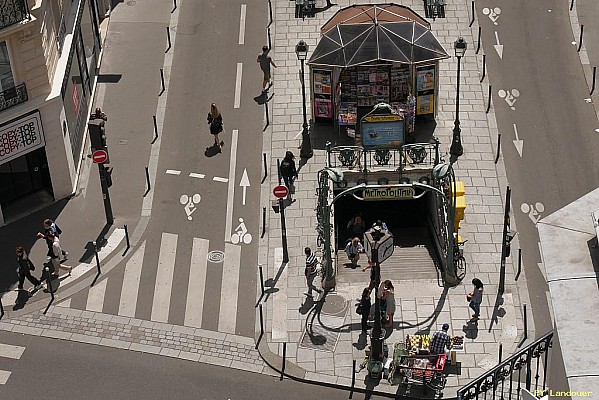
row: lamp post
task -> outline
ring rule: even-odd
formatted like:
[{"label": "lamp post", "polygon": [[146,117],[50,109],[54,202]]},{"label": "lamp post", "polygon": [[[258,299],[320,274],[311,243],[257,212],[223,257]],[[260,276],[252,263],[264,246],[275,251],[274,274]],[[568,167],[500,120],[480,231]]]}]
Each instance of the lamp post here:
[{"label": "lamp post", "polygon": [[460,73],[461,59],[464,55],[467,48],[467,44],[465,40],[460,36],[454,43],[455,56],[457,59],[457,73],[456,96],[456,112],[453,132],[452,143],[450,149],[450,154],[457,158],[463,154],[463,147],[461,141],[461,133],[459,117],[459,97],[460,77]]},{"label": "lamp post", "polygon": [[308,49],[308,45],[301,39],[296,46],[295,49],[297,57],[301,64],[301,74],[300,78],[302,86],[303,125],[302,136],[302,142],[300,152],[300,158],[305,159],[310,159],[313,155],[313,150],[311,145],[307,119],[306,101],[306,97],[304,73],[304,63],[307,57]]}]

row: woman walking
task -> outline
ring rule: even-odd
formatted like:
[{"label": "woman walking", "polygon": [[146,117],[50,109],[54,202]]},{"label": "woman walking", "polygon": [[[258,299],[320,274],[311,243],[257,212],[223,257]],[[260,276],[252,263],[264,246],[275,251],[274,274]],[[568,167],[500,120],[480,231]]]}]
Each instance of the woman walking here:
[{"label": "woman walking", "polygon": [[467,298],[469,301],[469,307],[474,311],[474,315],[472,316],[471,321],[478,321],[480,316],[480,304],[482,303],[483,289],[483,284],[481,280],[475,277],[472,281],[474,288],[472,292],[468,293]]},{"label": "woman walking", "polygon": [[394,286],[390,280],[385,280],[384,285],[383,298],[385,299],[387,320],[386,328],[393,328],[393,317],[396,310],[396,305],[394,295]]},{"label": "woman walking", "polygon": [[361,317],[361,324],[362,332],[366,333],[369,328],[368,323],[367,324],[370,313],[371,307],[371,301],[370,294],[371,292],[369,288],[364,288],[360,301]]},{"label": "woman walking", "polygon": [[17,270],[19,281],[18,290],[23,290],[23,284],[26,277],[34,286],[34,291],[38,289],[41,285],[40,281],[31,275],[31,271],[35,269],[35,268],[28,255],[24,250],[23,246],[16,246],[17,266]]},{"label": "woman walking", "polygon": [[62,265],[60,259],[62,251],[59,239],[53,232],[48,232],[47,236],[52,242],[52,250],[51,261],[54,268],[54,272],[52,275],[53,278],[58,278],[59,274],[59,269],[63,269],[68,271],[68,275],[70,275],[73,267]]},{"label": "woman walking", "polygon": [[219,139],[219,133],[223,132],[223,121],[222,116],[215,103],[212,103],[211,106],[210,111],[208,114],[207,120],[210,127],[210,133],[213,135],[215,142],[213,146],[218,148],[218,152],[220,153],[224,145],[223,141]]}]

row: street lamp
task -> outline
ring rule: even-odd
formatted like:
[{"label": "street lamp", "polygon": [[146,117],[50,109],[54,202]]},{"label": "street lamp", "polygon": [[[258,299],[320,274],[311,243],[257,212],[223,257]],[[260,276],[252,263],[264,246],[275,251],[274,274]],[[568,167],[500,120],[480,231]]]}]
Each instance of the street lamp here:
[{"label": "street lamp", "polygon": [[302,136],[302,142],[300,152],[300,158],[305,159],[310,159],[313,155],[313,150],[311,145],[307,119],[306,98],[304,72],[304,61],[306,60],[309,46],[301,39],[296,46],[295,49],[297,57],[301,64],[301,74],[300,78],[302,86],[303,125]]},{"label": "street lamp", "polygon": [[456,112],[453,132],[452,143],[450,149],[450,154],[457,158],[463,154],[463,147],[461,141],[460,133],[461,133],[459,117],[459,97],[460,77],[460,73],[461,59],[464,55],[467,48],[467,44],[465,40],[460,36],[454,43],[455,56],[457,59],[457,74],[456,97]]}]

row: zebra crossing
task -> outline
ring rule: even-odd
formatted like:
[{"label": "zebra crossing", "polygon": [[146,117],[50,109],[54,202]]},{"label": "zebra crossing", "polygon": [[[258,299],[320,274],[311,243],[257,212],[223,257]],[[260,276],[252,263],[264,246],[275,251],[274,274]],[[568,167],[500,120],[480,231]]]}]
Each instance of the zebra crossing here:
[{"label": "zebra crossing", "polygon": [[[250,292],[255,299],[256,282],[255,269],[247,270],[241,268],[242,244],[224,243],[224,252],[218,249],[211,252],[210,240],[201,238],[184,239],[173,233],[162,232],[159,242],[153,243],[148,239],[141,244],[126,261],[120,271],[113,271],[90,288],[77,293],[57,305],[60,306],[158,322],[175,324],[233,334],[253,336],[254,322],[253,304],[247,301]],[[149,255],[148,249],[159,245],[158,255]],[[244,299],[240,298],[239,292],[244,292]]]},{"label": "zebra crossing", "polygon": [[[25,350],[25,347],[6,344],[0,342],[0,362],[3,359],[8,359],[19,360]],[[0,369],[0,385],[5,385],[7,382],[11,374],[11,371]]]}]

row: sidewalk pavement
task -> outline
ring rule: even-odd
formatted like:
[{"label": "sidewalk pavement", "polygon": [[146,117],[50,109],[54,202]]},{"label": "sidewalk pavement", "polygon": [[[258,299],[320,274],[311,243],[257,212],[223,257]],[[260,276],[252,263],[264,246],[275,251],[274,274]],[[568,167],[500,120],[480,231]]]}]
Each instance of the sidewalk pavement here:
[{"label": "sidewalk pavement", "polygon": [[[494,164],[497,130],[494,112],[485,113],[488,81],[479,82],[483,51],[475,56],[477,23],[470,28],[469,2],[461,0],[446,1],[446,19],[431,20],[432,30],[448,52],[453,54],[453,42],[461,35],[470,45],[462,61],[460,115],[464,154],[454,165],[457,180],[465,182],[467,207],[460,234],[467,241],[464,252],[468,265],[468,272],[462,284],[448,289],[440,288],[436,280],[405,281],[400,274],[387,274],[383,264],[381,280],[389,279],[394,283],[397,307],[394,330],[386,340],[390,349],[409,334],[435,332],[447,321],[450,325],[450,334],[465,336],[465,351],[457,354],[461,367],[448,376],[444,397],[455,396],[457,389],[497,364],[499,346],[503,344],[503,359],[513,353],[523,333],[521,304],[529,303],[524,275],[515,281],[514,257],[508,259],[504,295],[498,295],[498,290],[505,191],[507,181],[502,158]],[[282,245],[279,214],[269,213],[267,234],[260,242],[259,263],[267,267],[265,277],[275,281],[275,289],[262,300],[265,317],[265,333],[259,348],[262,356],[278,369],[282,364],[282,344],[286,343],[286,373],[300,379],[351,386],[353,359],[359,365],[365,357],[364,351],[370,340],[361,334],[360,316],[355,313],[355,305],[368,281],[366,272],[362,284],[344,283],[343,270],[339,267],[336,290],[315,304],[305,298],[304,246],[317,250],[316,201],[317,172],[325,166],[326,152],[321,147],[301,170],[296,185],[295,202],[285,210],[289,263],[282,263]],[[294,19],[294,2],[273,0],[273,58],[278,67],[274,72],[271,125],[264,136],[264,151],[271,154],[270,171],[276,171],[276,160],[282,158],[286,150],[297,151],[301,139],[302,107],[301,86],[297,76],[299,65],[295,52],[295,44],[303,38],[313,51],[318,43],[320,27],[340,8],[335,7],[310,19]],[[450,147],[455,108],[456,62],[453,58],[440,62],[437,124],[434,134],[440,140],[442,153],[446,153]],[[486,284],[479,325],[467,323],[470,317],[465,295],[472,290],[470,282],[475,276]],[[377,384],[367,380],[365,368],[356,376],[356,387],[397,394],[398,386],[391,386],[384,380]],[[262,187],[262,206],[270,210],[273,187],[278,183],[276,174],[271,173],[270,181]],[[423,1],[414,0],[401,2],[424,16]],[[528,338],[534,337],[534,329],[529,318]],[[337,5],[342,8],[351,5],[349,0],[340,0]],[[339,264],[346,261],[340,251]]]}]

